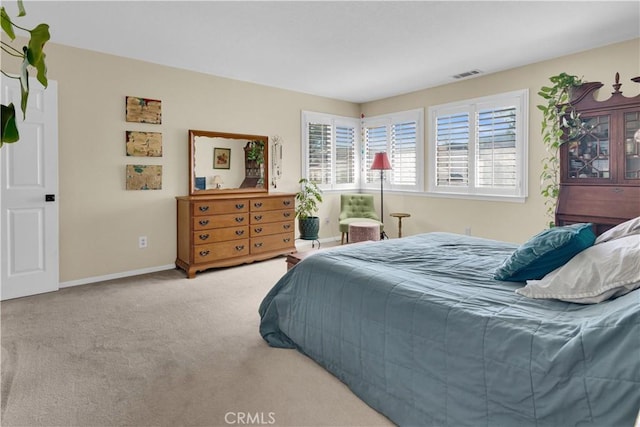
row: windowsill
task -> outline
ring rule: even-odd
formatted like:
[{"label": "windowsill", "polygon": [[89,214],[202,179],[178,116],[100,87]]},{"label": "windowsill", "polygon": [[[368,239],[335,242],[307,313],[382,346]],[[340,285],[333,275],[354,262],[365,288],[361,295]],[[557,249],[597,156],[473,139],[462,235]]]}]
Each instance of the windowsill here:
[{"label": "windowsill", "polygon": [[469,200],[495,201],[499,202],[518,203],[526,203],[526,196],[497,195],[468,194],[455,193],[433,192],[427,192],[423,193],[426,196],[437,198],[462,199]]},{"label": "windowsill", "polygon": [[[528,196],[487,195],[478,194],[474,195],[470,194],[435,192],[424,191],[424,192],[405,190],[395,190],[384,188],[384,195],[397,195],[413,197],[427,197],[451,199],[473,200],[514,203],[525,203]],[[340,189],[323,190],[324,193],[334,194],[347,193],[361,193],[380,194],[380,189],[364,188],[359,189],[339,190]]]}]

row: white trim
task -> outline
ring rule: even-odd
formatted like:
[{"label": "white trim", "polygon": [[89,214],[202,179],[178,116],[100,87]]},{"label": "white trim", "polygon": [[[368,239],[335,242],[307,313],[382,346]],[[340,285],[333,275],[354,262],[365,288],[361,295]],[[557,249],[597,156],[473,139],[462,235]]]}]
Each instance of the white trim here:
[{"label": "white trim", "polygon": [[[424,152],[425,140],[424,127],[425,111],[423,107],[419,108],[362,118],[361,123],[361,129],[369,128],[386,126],[387,130],[387,146],[386,151],[390,153],[391,147],[391,128],[394,124],[406,121],[416,121],[416,133],[415,137],[416,141],[416,183],[412,185],[391,184],[389,177],[385,174],[385,192],[388,190],[419,192],[424,192]],[[362,149],[361,190],[374,190],[380,187],[380,181],[377,179],[371,182],[367,182],[366,157],[366,142],[364,137],[361,138]]]},{"label": "white trim", "polygon": [[[440,194],[445,197],[484,200],[493,200],[513,202],[523,202],[528,197],[529,107],[529,89],[522,89],[504,93],[428,107],[428,125],[430,129],[428,137],[428,158],[427,162],[429,173],[428,177],[427,194],[432,195]],[[474,142],[476,137],[475,130],[475,113],[480,106],[499,106],[510,100],[515,100],[518,118],[516,124],[516,166],[518,170],[518,181],[514,189],[490,189],[475,187],[475,170],[476,160],[469,161],[469,186],[437,186],[436,150],[436,134],[437,130],[436,119],[439,114],[453,114],[463,112],[469,112],[469,126],[471,138],[469,142],[469,153],[470,159],[475,150]]]},{"label": "white trim", "polygon": [[90,277],[81,279],[63,282],[59,283],[59,288],[63,288],[76,286],[111,280],[123,278],[145,274],[168,270],[175,269],[177,265],[173,264],[166,265],[135,270],[99,276]]},{"label": "white trim", "polygon": [[[493,201],[513,203],[526,203],[526,197],[491,195],[450,193],[439,192],[441,193],[393,190],[387,190],[385,187],[384,195],[389,195],[432,198],[458,199],[474,200]],[[363,189],[363,193],[378,195],[380,192],[373,189]]]},{"label": "white trim", "polygon": [[518,196],[506,195],[502,196],[498,195],[469,194],[462,193],[428,192],[419,194],[428,197],[441,198],[474,200],[493,201],[515,203],[525,203],[527,196]]},{"label": "white trim", "polygon": [[335,167],[336,159],[334,152],[331,159],[331,182],[328,184],[321,183],[317,186],[323,191],[337,190],[348,191],[358,190],[360,183],[360,177],[357,172],[360,170],[361,152],[361,123],[359,118],[302,110],[301,115],[301,176],[309,179],[309,146],[308,123],[317,123],[331,127],[331,140],[332,150],[335,150],[336,144],[336,127],[352,127],[354,130],[354,170],[356,171],[355,182],[350,184],[335,184],[336,165]]}]

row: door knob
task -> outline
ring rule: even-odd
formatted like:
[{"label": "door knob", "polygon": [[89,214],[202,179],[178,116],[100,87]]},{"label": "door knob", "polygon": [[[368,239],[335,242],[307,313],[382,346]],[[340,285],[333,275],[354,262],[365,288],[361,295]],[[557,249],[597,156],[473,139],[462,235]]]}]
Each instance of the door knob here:
[{"label": "door knob", "polygon": [[45,201],[48,202],[55,202],[55,195],[53,194],[46,194],[45,197]]}]

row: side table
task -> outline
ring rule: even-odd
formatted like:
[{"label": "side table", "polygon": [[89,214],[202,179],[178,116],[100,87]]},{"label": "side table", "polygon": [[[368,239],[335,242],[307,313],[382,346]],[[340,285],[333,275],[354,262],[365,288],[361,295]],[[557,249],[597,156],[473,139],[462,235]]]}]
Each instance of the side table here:
[{"label": "side table", "polygon": [[401,238],[402,236],[402,219],[410,217],[411,215],[407,213],[391,213],[390,216],[398,218],[398,237]]}]

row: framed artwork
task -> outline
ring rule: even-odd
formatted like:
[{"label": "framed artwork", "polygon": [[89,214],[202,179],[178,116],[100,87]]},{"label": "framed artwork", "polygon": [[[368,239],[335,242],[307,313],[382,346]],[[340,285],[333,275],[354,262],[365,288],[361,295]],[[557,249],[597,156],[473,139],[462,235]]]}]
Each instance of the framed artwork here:
[{"label": "framed artwork", "polygon": [[158,190],[162,189],[162,165],[126,165],[126,190]]},{"label": "framed artwork", "polygon": [[213,169],[230,169],[230,162],[231,148],[214,148],[213,161]]},{"label": "framed artwork", "polygon": [[126,131],[126,152],[127,156],[148,157],[162,157],[162,133],[158,132],[150,132]]},{"label": "framed artwork", "polygon": [[129,122],[143,123],[162,124],[161,101],[159,100],[151,99],[128,96],[126,98],[126,121]]}]

